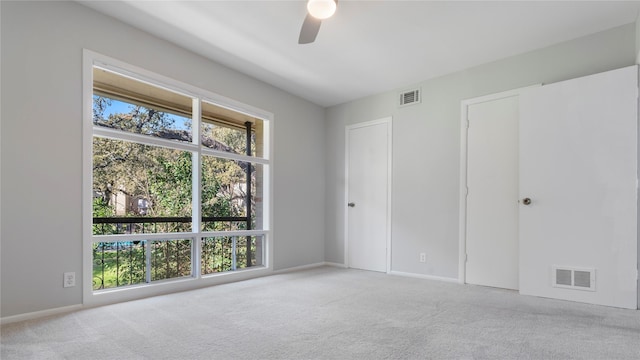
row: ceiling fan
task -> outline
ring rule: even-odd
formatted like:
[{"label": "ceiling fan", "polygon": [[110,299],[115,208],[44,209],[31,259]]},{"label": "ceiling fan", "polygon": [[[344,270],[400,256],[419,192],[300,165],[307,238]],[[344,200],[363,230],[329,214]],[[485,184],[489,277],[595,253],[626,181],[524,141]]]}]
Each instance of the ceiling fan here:
[{"label": "ceiling fan", "polygon": [[308,0],[307,7],[308,12],[302,25],[299,38],[299,44],[306,44],[314,42],[319,31],[322,20],[330,17],[335,13],[338,0]]}]

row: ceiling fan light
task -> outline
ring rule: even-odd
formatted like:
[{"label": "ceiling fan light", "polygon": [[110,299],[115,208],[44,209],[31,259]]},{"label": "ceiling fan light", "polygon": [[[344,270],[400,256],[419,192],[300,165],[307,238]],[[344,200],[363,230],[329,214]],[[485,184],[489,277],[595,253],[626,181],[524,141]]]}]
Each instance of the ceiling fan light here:
[{"label": "ceiling fan light", "polygon": [[335,13],[336,9],[336,2],[333,0],[309,0],[307,4],[307,9],[310,15],[318,19],[326,19],[330,17]]}]

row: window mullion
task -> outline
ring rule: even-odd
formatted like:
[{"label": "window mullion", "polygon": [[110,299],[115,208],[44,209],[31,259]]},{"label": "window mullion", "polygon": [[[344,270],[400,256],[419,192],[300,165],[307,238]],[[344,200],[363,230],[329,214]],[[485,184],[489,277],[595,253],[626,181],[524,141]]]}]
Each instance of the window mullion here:
[{"label": "window mullion", "polygon": [[197,146],[197,151],[192,152],[192,231],[195,235],[192,242],[192,275],[197,278],[201,276],[200,272],[201,266],[200,267],[201,258],[200,254],[201,248],[201,243],[202,239],[200,235],[201,229],[201,165],[201,147],[200,143],[201,121],[201,104],[200,99],[194,97],[192,108],[192,144]]},{"label": "window mullion", "polygon": [[145,240],[146,247],[145,248],[145,277],[146,283],[151,283],[152,279],[152,275],[151,277],[152,271],[152,240]]},{"label": "window mullion", "polygon": [[98,126],[93,126],[93,135],[99,137],[142,144],[161,147],[169,149],[174,149],[188,151],[194,151],[194,145],[186,142],[182,142],[155,137],[123,131],[121,130],[111,129]]},{"label": "window mullion", "polygon": [[269,159],[261,158],[253,156],[248,156],[243,154],[239,154],[210,149],[205,147],[200,147],[203,154],[223,159],[255,163],[265,165],[269,164]]}]

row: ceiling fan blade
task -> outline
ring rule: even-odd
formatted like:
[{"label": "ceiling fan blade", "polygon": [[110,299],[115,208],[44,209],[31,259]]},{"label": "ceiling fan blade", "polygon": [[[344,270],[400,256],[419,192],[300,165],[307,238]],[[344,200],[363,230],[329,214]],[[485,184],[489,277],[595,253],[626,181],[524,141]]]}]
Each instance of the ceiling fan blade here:
[{"label": "ceiling fan blade", "polygon": [[306,44],[314,42],[319,31],[320,27],[322,21],[313,17],[309,14],[307,14],[302,25],[299,38],[299,44]]}]

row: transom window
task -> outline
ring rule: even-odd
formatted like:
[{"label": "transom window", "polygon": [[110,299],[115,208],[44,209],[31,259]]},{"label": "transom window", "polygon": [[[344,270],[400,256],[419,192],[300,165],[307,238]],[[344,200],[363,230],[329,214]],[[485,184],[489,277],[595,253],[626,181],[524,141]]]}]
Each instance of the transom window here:
[{"label": "transom window", "polygon": [[110,66],[93,64],[92,71],[91,175],[91,255],[93,292],[150,284],[160,281],[213,276],[217,274],[265,266],[268,207],[265,202],[266,174],[270,164],[266,152],[268,120],[231,109],[209,98],[205,92],[184,91]]}]

